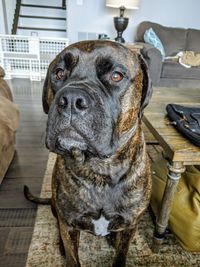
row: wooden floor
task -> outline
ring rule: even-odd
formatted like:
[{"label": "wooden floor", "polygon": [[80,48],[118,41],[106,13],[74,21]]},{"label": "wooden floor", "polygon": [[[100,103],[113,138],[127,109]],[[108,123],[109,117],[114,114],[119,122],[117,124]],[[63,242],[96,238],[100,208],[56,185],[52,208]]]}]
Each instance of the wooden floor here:
[{"label": "wooden floor", "polygon": [[[35,194],[39,194],[41,189],[41,185],[45,170],[48,156],[48,152],[44,145],[46,121],[47,116],[43,113],[41,99],[42,87],[42,83],[36,82],[32,83],[28,80],[17,79],[13,79],[10,84],[14,95],[14,100],[18,105],[20,109],[20,127],[17,134],[16,152],[12,163],[0,187],[0,267],[24,267],[26,262],[27,253],[31,239],[37,207],[25,199],[23,193],[23,188],[24,184],[29,185],[32,190]],[[160,150],[159,146],[155,145],[148,146],[148,148],[151,160],[154,160]]]},{"label": "wooden floor", "polygon": [[47,117],[43,113],[41,101],[42,83],[37,82],[31,83],[28,79],[24,80],[20,79],[15,79],[10,83],[14,97],[14,101],[18,104],[20,111],[20,127],[17,133],[16,152],[11,165],[0,187],[0,267],[21,267],[25,266],[26,258],[32,234],[36,212],[36,206],[25,199],[23,193],[23,185],[26,184],[30,186],[34,192],[39,194],[41,189],[41,185],[45,169],[48,156],[48,152],[44,144],[46,121]]}]

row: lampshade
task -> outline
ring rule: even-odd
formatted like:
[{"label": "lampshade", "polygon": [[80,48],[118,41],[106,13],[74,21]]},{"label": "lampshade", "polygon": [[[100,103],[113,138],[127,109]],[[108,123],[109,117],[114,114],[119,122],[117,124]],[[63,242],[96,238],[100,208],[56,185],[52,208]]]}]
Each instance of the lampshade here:
[{"label": "lampshade", "polygon": [[106,6],[116,8],[120,8],[122,6],[126,8],[127,9],[138,9],[139,7],[139,0],[106,0]]}]

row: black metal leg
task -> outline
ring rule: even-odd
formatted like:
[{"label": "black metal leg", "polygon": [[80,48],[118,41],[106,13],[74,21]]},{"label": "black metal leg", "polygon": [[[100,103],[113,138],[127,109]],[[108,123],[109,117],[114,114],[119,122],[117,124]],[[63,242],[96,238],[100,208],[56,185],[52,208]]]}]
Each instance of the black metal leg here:
[{"label": "black metal leg", "polygon": [[170,164],[168,164],[168,169],[169,169],[167,182],[166,184],[164,193],[163,198],[161,204],[161,208],[158,217],[156,221],[156,226],[154,236],[154,242],[153,250],[155,253],[159,251],[159,248],[162,243],[165,236],[166,229],[168,225],[169,215],[170,215],[171,207],[174,197],[175,191],[176,193],[176,188],[182,173],[185,171],[185,167],[183,166],[182,162],[173,162]]}]

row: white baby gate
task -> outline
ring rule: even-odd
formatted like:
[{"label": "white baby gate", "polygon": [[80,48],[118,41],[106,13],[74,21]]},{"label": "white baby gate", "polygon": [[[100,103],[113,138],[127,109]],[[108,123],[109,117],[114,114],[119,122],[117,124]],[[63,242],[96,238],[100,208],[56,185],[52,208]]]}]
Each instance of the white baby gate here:
[{"label": "white baby gate", "polygon": [[54,59],[56,55],[62,51],[68,44],[68,39],[64,38],[48,38],[43,37],[43,38],[32,36],[6,35],[0,35],[0,65],[4,68],[6,75],[5,79],[10,79],[14,77],[25,78],[30,78],[30,80],[35,80],[39,81],[45,77],[49,63]]}]

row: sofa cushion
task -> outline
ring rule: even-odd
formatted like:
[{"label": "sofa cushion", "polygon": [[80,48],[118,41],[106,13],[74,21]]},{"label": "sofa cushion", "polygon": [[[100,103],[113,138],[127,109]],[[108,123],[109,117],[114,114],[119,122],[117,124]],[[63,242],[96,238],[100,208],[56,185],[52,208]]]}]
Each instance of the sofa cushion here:
[{"label": "sofa cushion", "polygon": [[3,68],[0,66],[0,77],[4,77],[5,76],[5,72]]},{"label": "sofa cushion", "polygon": [[[14,146],[15,142],[14,133],[11,141],[8,146],[6,146],[0,143],[0,175],[0,185],[2,181],[10,164],[12,160],[14,155],[15,148]],[[1,135],[0,137],[1,139]]]},{"label": "sofa cushion", "polygon": [[188,51],[193,51],[197,53],[200,53],[200,30],[190,29],[189,28],[187,36],[186,49]]},{"label": "sofa cushion", "polygon": [[193,79],[200,80],[200,67],[185,68],[177,62],[165,61],[162,66],[161,78],[165,78],[182,79]]},{"label": "sofa cushion", "polygon": [[12,94],[10,89],[7,83],[4,79],[0,78],[0,96],[2,96],[10,100],[11,101],[13,101]]},{"label": "sofa cushion", "polygon": [[16,105],[12,102],[13,98],[12,97],[11,91],[7,83],[3,78],[5,75],[4,69],[0,67],[0,184],[10,164],[14,154],[15,146],[14,148],[15,142],[15,133],[19,125],[19,110]]},{"label": "sofa cushion", "polygon": [[8,129],[14,132],[16,131],[19,125],[19,111],[18,107],[14,103],[2,96],[0,96],[0,130],[3,124],[7,126]]},{"label": "sofa cushion", "polygon": [[178,28],[166,27],[162,27],[161,29],[160,27],[159,33],[158,33],[163,44],[166,54],[166,56],[173,56],[177,54],[177,53],[181,51],[185,51],[186,44],[186,40],[187,30]]},{"label": "sofa cushion", "polygon": [[144,42],[144,33],[147,29],[152,28],[155,32],[163,44],[166,55],[167,56],[173,56],[177,54],[177,53],[181,51],[185,51],[186,46],[186,42],[187,30],[182,28],[180,28],[166,27],[156,23],[145,21],[140,24],[137,30],[136,41]]}]

